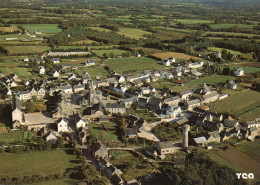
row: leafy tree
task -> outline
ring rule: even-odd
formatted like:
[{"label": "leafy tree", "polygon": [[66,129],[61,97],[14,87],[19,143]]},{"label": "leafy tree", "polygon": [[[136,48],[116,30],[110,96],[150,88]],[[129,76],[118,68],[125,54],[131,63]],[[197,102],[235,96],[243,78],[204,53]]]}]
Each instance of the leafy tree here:
[{"label": "leafy tree", "polygon": [[37,143],[38,145],[40,150],[42,150],[44,148],[45,144],[45,142],[43,138],[39,138],[37,139]]},{"label": "leafy tree", "polygon": [[64,146],[64,139],[62,137],[58,137],[57,141],[56,142],[56,146],[59,148],[63,148]]},{"label": "leafy tree", "polygon": [[36,111],[36,108],[34,103],[30,100],[31,101],[26,102],[25,107],[25,111],[28,112],[32,113]]},{"label": "leafy tree", "polygon": [[44,149],[47,150],[51,150],[52,148],[52,144],[48,141],[47,141],[44,146]]}]

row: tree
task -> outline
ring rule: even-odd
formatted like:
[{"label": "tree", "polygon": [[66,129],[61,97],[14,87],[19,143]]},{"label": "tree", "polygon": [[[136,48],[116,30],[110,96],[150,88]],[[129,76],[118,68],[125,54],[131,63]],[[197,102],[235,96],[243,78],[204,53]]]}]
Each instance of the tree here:
[{"label": "tree", "polygon": [[77,143],[78,142],[74,139],[73,138],[71,145],[72,143],[72,148],[76,149]]},{"label": "tree", "polygon": [[39,138],[37,139],[37,143],[38,145],[40,150],[42,150],[44,148],[45,144],[45,142],[43,138]]},{"label": "tree", "polygon": [[42,104],[34,104],[35,107],[37,111],[42,112],[46,110],[46,106]]},{"label": "tree", "polygon": [[109,54],[110,58],[115,58],[116,57],[115,53],[111,52]]},{"label": "tree", "polygon": [[28,112],[32,113],[36,111],[36,108],[34,103],[30,100],[31,101],[26,102],[25,107],[25,111]]},{"label": "tree", "polygon": [[120,128],[122,130],[124,130],[125,129],[127,125],[126,126],[126,121],[124,117],[121,118],[119,129]]},{"label": "tree", "polygon": [[59,148],[63,148],[64,146],[64,139],[62,137],[58,137],[57,141],[56,142],[56,146]]},{"label": "tree", "polygon": [[52,148],[52,144],[48,141],[47,141],[44,146],[44,149],[47,150],[51,150]]},{"label": "tree", "polygon": [[109,59],[109,55],[106,53],[104,53],[103,56],[103,58],[107,59],[108,57]]}]

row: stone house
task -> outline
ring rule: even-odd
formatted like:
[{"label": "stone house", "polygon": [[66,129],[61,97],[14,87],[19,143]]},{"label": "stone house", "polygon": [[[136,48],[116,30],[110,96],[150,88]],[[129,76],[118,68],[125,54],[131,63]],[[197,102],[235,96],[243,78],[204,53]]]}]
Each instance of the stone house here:
[{"label": "stone house", "polygon": [[172,141],[166,141],[162,142],[156,142],[156,148],[160,154],[170,154],[175,152],[174,146]]}]

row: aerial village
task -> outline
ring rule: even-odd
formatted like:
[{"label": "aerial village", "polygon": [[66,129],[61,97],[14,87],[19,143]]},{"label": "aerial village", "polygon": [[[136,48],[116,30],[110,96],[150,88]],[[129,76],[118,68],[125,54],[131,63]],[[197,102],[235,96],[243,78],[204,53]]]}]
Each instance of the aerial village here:
[{"label": "aerial village", "polygon": [[[226,142],[231,138],[236,138],[253,141],[255,137],[259,136],[260,118],[243,122],[238,121],[227,114],[222,114],[209,111],[209,104],[228,98],[229,94],[221,94],[218,88],[210,86],[205,83],[201,84],[201,88],[187,90],[180,93],[172,93],[169,88],[157,89],[148,84],[163,79],[180,81],[179,86],[182,87],[181,78],[186,75],[196,79],[202,76],[205,70],[211,63],[204,64],[201,60],[190,62],[185,61],[178,62],[173,58],[163,61],[163,65],[174,67],[158,71],[145,70],[135,75],[124,75],[113,72],[109,78],[92,78],[86,71],[79,75],[72,71],[73,66],[66,64],[59,65],[49,74],[52,78],[37,80],[33,79],[21,80],[15,73],[8,76],[1,75],[1,89],[6,93],[6,97],[10,99],[10,104],[12,108],[12,130],[22,129],[32,131],[50,143],[55,144],[58,138],[62,138],[66,141],[76,140],[79,148],[86,149],[96,163],[96,167],[104,172],[108,178],[117,184],[125,184],[121,177],[122,171],[110,163],[110,150],[117,149],[133,150],[138,147],[137,152],[148,161],[163,160],[169,155],[174,154],[180,151],[188,153],[199,147],[208,150],[214,149],[214,143]],[[99,140],[90,140],[91,134],[88,129],[93,124],[105,125],[112,121],[116,123],[120,129],[119,135],[123,138],[124,143],[119,144],[103,143]],[[160,125],[174,125],[176,137],[171,140],[159,139],[153,128]],[[183,167],[187,161],[176,157],[172,162],[177,167]],[[225,85],[229,89],[237,89],[237,84],[233,81],[227,80]],[[243,68],[239,67],[234,72],[234,76],[244,76]],[[148,147],[143,143],[136,145],[132,144],[138,139],[142,139],[147,142]],[[89,59],[85,63],[86,67],[96,65],[94,60]],[[40,75],[46,73],[44,66],[39,66],[38,72]],[[48,110],[40,107],[41,102],[48,102]],[[52,58],[52,64],[60,64],[60,58]],[[144,118],[138,116],[137,112],[143,112],[148,116]],[[33,106],[42,111],[36,112],[30,112]],[[21,90],[16,92],[11,90],[19,85]],[[139,183],[135,178],[127,184]],[[29,58],[24,58],[24,62],[28,62]]]}]

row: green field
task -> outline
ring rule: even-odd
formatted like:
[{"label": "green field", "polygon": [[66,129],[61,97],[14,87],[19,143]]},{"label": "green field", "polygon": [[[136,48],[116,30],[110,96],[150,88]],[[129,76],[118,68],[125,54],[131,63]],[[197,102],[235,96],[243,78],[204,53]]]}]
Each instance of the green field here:
[{"label": "green field", "polygon": [[243,33],[229,32],[206,32],[202,35],[206,36],[205,35],[211,34],[212,37],[213,35],[213,37],[217,35],[230,36],[242,36],[251,38],[254,37],[259,37],[259,35],[253,34]]},{"label": "green field", "polygon": [[125,58],[115,59],[109,60],[106,64],[109,68],[116,72],[132,72],[141,71],[146,69],[155,70],[155,69],[159,70],[164,68],[166,67],[162,65],[162,62],[149,58],[144,58],[128,57],[130,58]]},{"label": "green field", "polygon": [[242,53],[238,51],[231,50],[223,48],[213,47],[208,47],[207,49],[211,51],[218,52],[222,52],[222,50],[226,50],[226,51],[236,55],[241,55]]},{"label": "green field", "polygon": [[189,85],[193,85],[207,83],[205,84],[215,85],[221,82],[225,82],[227,80],[232,80],[236,79],[236,78],[232,76],[218,75],[212,75],[210,76],[209,76],[197,79],[198,80],[193,80],[187,83]]},{"label": "green field", "polygon": [[76,70],[76,72],[80,75],[85,71],[87,71],[92,78],[95,77],[99,76],[101,77],[105,77],[109,75],[109,73],[102,67],[96,66],[93,66],[89,67],[82,67]]},{"label": "green field", "polygon": [[8,144],[9,143],[18,143],[24,141],[22,140],[26,141],[28,139],[30,140],[32,137],[32,133],[28,132],[18,131],[13,131],[15,132],[1,133],[0,136],[0,143]]},{"label": "green field", "polygon": [[0,39],[1,43],[2,41],[11,42],[15,42],[11,40],[7,41],[6,40],[6,38],[13,37],[17,37],[17,40],[24,39],[28,38],[24,35],[14,34],[10,34],[6,35],[0,35]]},{"label": "green field", "polygon": [[111,32],[111,30],[109,29],[98,27],[89,27],[90,29],[101,32]]},{"label": "green field", "polygon": [[259,162],[260,162],[260,140],[258,139],[257,139],[253,142],[249,142],[247,141],[241,144],[237,147],[237,149],[250,157],[255,160]]},{"label": "green field", "polygon": [[10,55],[19,54],[27,54],[42,53],[47,52],[45,51],[52,49],[48,46],[8,46],[4,47],[10,52]]},{"label": "green field", "polygon": [[41,151],[26,153],[12,154],[14,153],[1,153],[0,156],[0,161],[1,165],[0,172],[0,178],[3,177],[16,177],[28,175],[37,175],[42,174],[42,173],[46,175],[55,174],[62,172],[67,168],[76,166],[74,162],[74,164],[69,161],[77,160],[75,155],[70,155],[66,154],[64,150],[54,150],[52,151]]},{"label": "green field", "polygon": [[147,34],[151,34],[151,33],[140,29],[132,28],[119,28],[119,30],[118,34],[123,35],[130,38],[140,40],[138,39],[145,38],[144,35]]},{"label": "green field", "polygon": [[133,20],[126,18],[107,18],[107,20],[114,21],[119,21],[126,22],[130,22]]},{"label": "green field", "polygon": [[103,123],[104,127],[103,128],[102,124],[90,124],[89,127],[89,131],[92,137],[99,140],[103,143],[118,142],[118,136],[116,135],[117,129],[117,124],[112,122],[108,122],[110,123]]},{"label": "green field", "polygon": [[58,27],[58,24],[21,24],[21,26],[28,30],[30,33],[34,33],[38,30],[39,30],[43,33],[58,33],[62,32],[62,29]]},{"label": "green field", "polygon": [[213,29],[226,29],[234,27],[241,28],[252,28],[253,26],[254,25],[239,24],[210,24],[209,26]]},{"label": "green field", "polygon": [[176,19],[174,20],[183,24],[200,24],[210,23],[214,22],[209,20],[195,19]]},{"label": "green field", "polygon": [[28,71],[28,68],[16,67],[1,67],[0,69],[1,73],[5,73],[3,74],[7,73],[8,74],[13,73],[17,74],[20,78],[26,78],[34,76]]},{"label": "green field", "polygon": [[87,47],[85,46],[59,46],[58,49],[78,49],[76,48],[84,49]]},{"label": "green field", "polygon": [[128,51],[118,49],[114,49],[112,50],[90,50],[94,53],[98,55],[96,56],[102,57],[104,53],[111,54],[109,53],[114,53],[116,55],[121,55],[126,52]]},{"label": "green field", "polygon": [[254,67],[241,66],[237,65],[229,65],[230,69],[238,69],[236,68],[241,67],[244,71],[245,74],[251,73],[255,73],[260,72],[260,68]]},{"label": "green field", "polygon": [[232,115],[236,118],[240,120],[252,120],[252,119],[260,116],[260,93],[256,91],[250,90],[246,90],[242,92],[237,91],[233,91],[232,95],[229,96],[229,97],[215,103],[213,107],[212,108],[213,111],[223,113],[227,113]]}]

